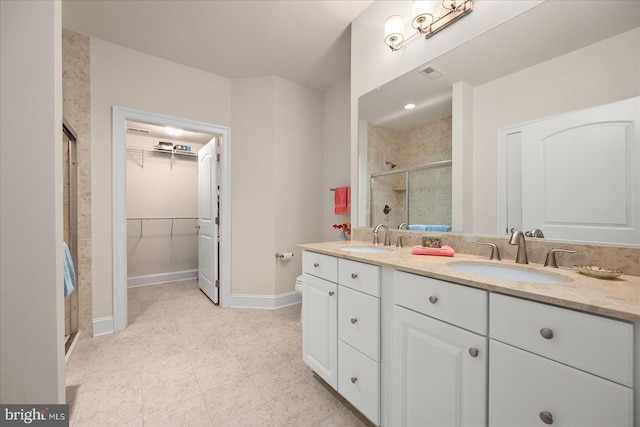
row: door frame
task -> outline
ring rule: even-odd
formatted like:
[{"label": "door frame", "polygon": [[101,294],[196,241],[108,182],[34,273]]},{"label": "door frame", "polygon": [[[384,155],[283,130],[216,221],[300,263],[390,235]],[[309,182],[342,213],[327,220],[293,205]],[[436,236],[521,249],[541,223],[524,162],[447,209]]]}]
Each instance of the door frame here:
[{"label": "door frame", "polygon": [[221,307],[228,307],[231,302],[231,130],[227,127],[154,113],[118,106],[112,106],[112,253],[113,325],[114,331],[125,329],[128,323],[127,314],[127,256],[126,197],[126,122],[130,120],[165,126],[170,126],[200,132],[220,135],[220,232],[220,253],[219,274],[220,286],[219,295]]}]

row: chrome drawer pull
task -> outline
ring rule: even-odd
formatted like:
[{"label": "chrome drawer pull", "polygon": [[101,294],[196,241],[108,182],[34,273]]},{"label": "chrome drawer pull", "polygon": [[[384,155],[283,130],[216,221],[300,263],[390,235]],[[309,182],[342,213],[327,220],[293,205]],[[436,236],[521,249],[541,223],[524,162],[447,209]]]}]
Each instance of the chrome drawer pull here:
[{"label": "chrome drawer pull", "polygon": [[471,356],[475,358],[476,357],[478,356],[479,352],[480,351],[476,348],[469,348],[469,350],[468,351]]},{"label": "chrome drawer pull", "polygon": [[356,383],[358,379],[356,378],[358,377],[353,376],[355,377],[351,377],[351,381],[354,385]]},{"label": "chrome drawer pull", "polygon": [[313,265],[316,269],[317,267],[318,269],[319,265],[318,263],[314,263]]},{"label": "chrome drawer pull", "polygon": [[356,324],[358,320],[357,318],[351,318],[350,320],[352,324]]},{"label": "chrome drawer pull", "polygon": [[359,276],[355,273],[352,273],[351,276],[352,279],[355,279]]},{"label": "chrome drawer pull", "polygon": [[329,296],[333,296],[335,293],[336,292],[330,291],[329,292]]},{"label": "chrome drawer pull", "polygon": [[438,300],[439,299],[435,296],[431,296],[429,297],[429,301],[431,304],[435,304]]},{"label": "chrome drawer pull", "polygon": [[542,421],[546,424],[551,425],[549,424],[553,424],[553,417],[551,413],[546,411],[542,412],[540,412],[539,416]]},{"label": "chrome drawer pull", "polygon": [[546,339],[552,339],[554,336],[554,334],[552,330],[548,328],[542,328],[540,331],[541,336]]}]

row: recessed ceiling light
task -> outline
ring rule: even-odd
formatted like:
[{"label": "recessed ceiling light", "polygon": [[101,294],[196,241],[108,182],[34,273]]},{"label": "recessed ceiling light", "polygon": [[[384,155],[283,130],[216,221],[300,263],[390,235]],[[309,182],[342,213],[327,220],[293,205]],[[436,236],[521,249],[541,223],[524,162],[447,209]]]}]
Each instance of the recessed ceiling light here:
[{"label": "recessed ceiling light", "polygon": [[178,136],[182,134],[183,132],[183,130],[167,126],[168,127],[164,127],[165,132],[168,134],[172,136]]},{"label": "recessed ceiling light", "polygon": [[404,109],[410,110],[415,108],[416,106],[416,105],[412,103],[409,103],[404,106]]}]

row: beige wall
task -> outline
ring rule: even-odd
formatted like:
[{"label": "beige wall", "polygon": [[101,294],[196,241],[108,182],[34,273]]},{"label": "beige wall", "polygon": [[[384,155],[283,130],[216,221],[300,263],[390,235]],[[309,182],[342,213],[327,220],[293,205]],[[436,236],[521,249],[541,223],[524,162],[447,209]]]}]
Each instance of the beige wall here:
[{"label": "beige wall", "polygon": [[[232,232],[233,236],[232,255],[232,295],[276,295],[293,291],[296,277],[301,271],[300,251],[295,244],[322,240],[321,164],[318,160],[322,155],[322,99],[320,95],[299,85],[276,77],[233,80],[232,123]],[[276,252],[294,252],[295,258],[286,262],[278,261],[274,256]]]},{"label": "beige wall", "polygon": [[328,90],[323,95],[323,154],[322,161],[323,173],[321,195],[323,206],[322,241],[333,241],[338,239],[339,232],[331,227],[337,223],[350,222],[350,215],[335,215],[334,210],[334,192],[329,191],[332,188],[350,185],[350,120],[349,116],[350,90],[349,78],[347,77]]},{"label": "beige wall", "polygon": [[[301,252],[295,245],[305,242],[322,241],[322,195],[326,189],[322,188],[322,169],[323,143],[322,94],[300,85],[281,78],[275,78],[276,86],[275,121],[275,141],[274,186],[275,214],[274,231],[275,251],[280,252],[294,252],[295,258],[289,261],[277,261],[275,273],[275,295],[294,291],[296,277],[301,273]],[[273,252],[270,259],[275,260]]]},{"label": "beige wall", "polygon": [[497,133],[500,128],[563,113],[613,102],[640,95],[640,29],[635,29],[521,71],[473,88],[473,177],[474,191],[473,233],[496,234],[497,196],[497,176],[496,169],[497,147]]},{"label": "beige wall", "polygon": [[111,109],[114,105],[229,127],[231,122],[230,105],[231,80],[118,46],[98,39],[91,38],[91,53],[92,179],[93,279],[93,318],[113,316],[112,277],[112,203],[111,186],[112,182]]},{"label": "beige wall", "polygon": [[65,402],[64,371],[64,332],[62,230],[62,76],[61,53],[61,3],[51,1],[1,1],[0,6],[0,189],[2,200],[0,207],[0,296],[0,403],[56,404]]}]

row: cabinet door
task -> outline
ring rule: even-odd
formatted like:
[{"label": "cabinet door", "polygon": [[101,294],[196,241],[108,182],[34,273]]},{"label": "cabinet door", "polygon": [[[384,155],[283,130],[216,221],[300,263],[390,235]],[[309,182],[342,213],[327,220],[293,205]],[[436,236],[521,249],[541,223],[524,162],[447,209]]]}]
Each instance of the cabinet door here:
[{"label": "cabinet door", "polygon": [[560,426],[583,427],[630,427],[633,422],[633,393],[631,389],[587,373],[499,342],[491,340],[489,404],[489,426],[494,427],[535,427],[551,424]]},{"label": "cabinet door", "polygon": [[337,384],[337,284],[304,273],[303,278],[303,298],[304,312],[303,325],[303,360],[322,378],[335,389]]},{"label": "cabinet door", "polygon": [[484,426],[486,421],[487,348],[487,338],[395,305],[394,310],[394,361],[392,419],[393,426],[421,426],[425,427],[468,426]]}]

